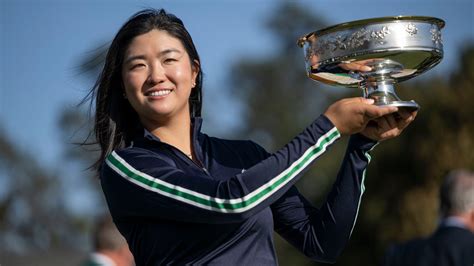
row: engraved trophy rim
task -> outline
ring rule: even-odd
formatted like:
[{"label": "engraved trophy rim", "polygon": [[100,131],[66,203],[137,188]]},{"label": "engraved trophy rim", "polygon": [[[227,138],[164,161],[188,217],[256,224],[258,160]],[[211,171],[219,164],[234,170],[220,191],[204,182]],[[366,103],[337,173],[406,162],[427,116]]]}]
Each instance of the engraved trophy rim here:
[{"label": "engraved trophy rim", "polygon": [[340,31],[349,29],[360,26],[366,26],[372,24],[376,24],[385,22],[406,21],[416,21],[425,22],[437,25],[439,29],[444,28],[445,24],[444,20],[436,17],[426,16],[410,16],[400,15],[398,16],[391,16],[372,18],[350,21],[337,24],[318,30],[309,33],[299,38],[297,42],[298,46],[302,47],[308,38],[314,35],[322,36],[326,34]]}]

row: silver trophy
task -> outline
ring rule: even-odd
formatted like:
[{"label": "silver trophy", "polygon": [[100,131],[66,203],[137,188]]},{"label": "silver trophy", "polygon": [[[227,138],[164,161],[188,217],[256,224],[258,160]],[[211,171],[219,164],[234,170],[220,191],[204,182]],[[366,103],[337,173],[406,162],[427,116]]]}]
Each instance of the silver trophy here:
[{"label": "silver trophy", "polygon": [[411,109],[419,109],[419,105],[414,101],[402,101],[395,92],[394,84],[414,77],[430,69],[439,63],[443,56],[443,46],[441,36],[441,30],[446,23],[442,20],[434,17],[412,16],[397,16],[368,19],[339,24],[307,34],[298,40],[298,45],[304,49],[305,61],[307,73],[310,78],[327,84],[358,88],[362,89],[366,98],[373,98],[376,105],[387,106],[394,106]]}]

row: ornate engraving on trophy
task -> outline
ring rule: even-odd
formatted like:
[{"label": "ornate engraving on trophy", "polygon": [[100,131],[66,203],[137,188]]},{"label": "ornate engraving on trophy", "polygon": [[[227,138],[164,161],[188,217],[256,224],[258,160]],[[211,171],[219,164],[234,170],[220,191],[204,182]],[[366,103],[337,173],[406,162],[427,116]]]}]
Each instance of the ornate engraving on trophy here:
[{"label": "ornate engraving on trophy", "polygon": [[408,25],[406,27],[406,32],[411,36],[415,35],[416,33],[417,35],[418,30],[416,26],[412,23],[408,23]]},{"label": "ornate engraving on trophy", "polygon": [[432,27],[430,31],[432,36],[432,39],[435,44],[442,44],[441,32],[439,31],[437,27]]},{"label": "ornate engraving on trophy", "polygon": [[324,40],[317,42],[313,43],[313,45],[310,49],[312,54],[313,53],[319,54],[327,50],[331,51],[351,49],[354,49],[362,46],[368,42],[375,40],[380,44],[386,43],[382,40],[388,35],[392,33],[387,26],[383,26],[380,30],[376,31],[374,30],[370,31],[364,28],[350,34],[343,35],[341,34],[335,36],[331,36]]},{"label": "ornate engraving on trophy", "polygon": [[[387,35],[392,34],[387,26],[383,26],[381,30],[379,31],[372,31],[371,34],[371,38],[378,41],[379,44],[383,44],[386,42],[382,41]],[[354,48],[356,48],[355,46]]]}]

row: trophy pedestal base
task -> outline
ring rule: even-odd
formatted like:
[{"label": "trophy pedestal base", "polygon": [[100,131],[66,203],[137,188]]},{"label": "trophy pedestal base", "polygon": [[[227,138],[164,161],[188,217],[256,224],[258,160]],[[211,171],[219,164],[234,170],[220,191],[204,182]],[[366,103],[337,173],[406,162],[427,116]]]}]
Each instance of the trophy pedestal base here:
[{"label": "trophy pedestal base", "polygon": [[380,106],[394,106],[396,107],[405,109],[410,112],[415,111],[420,109],[420,107],[415,101],[411,100],[412,101],[401,101],[383,102],[375,103],[375,105]]}]

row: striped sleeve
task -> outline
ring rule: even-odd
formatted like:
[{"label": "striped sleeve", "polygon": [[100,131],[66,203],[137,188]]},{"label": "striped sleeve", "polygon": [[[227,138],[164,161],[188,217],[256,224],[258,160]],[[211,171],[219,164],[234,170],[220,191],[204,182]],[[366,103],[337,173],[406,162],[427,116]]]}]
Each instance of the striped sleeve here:
[{"label": "striped sleeve", "polygon": [[276,200],[291,187],[308,167],[333,143],[340,137],[339,132],[325,116],[320,117],[284,147],[264,160],[240,174],[230,177],[224,181],[218,181],[197,170],[179,169],[152,153],[141,149],[126,149],[112,153],[108,156],[101,174],[102,186],[110,209],[117,216],[155,216],[164,218],[188,221],[211,223],[234,222],[246,219],[269,205]]},{"label": "striped sleeve", "polygon": [[359,210],[362,196],[365,189],[364,184],[367,165],[370,161],[369,153],[377,143],[357,133],[351,137],[344,158],[333,186],[326,199],[322,204],[320,209],[316,208],[299,193],[297,189],[293,187],[272,205],[272,209],[275,225],[275,230],[289,242],[309,257],[317,261],[329,263],[334,263],[346,245],[354,228]]}]

